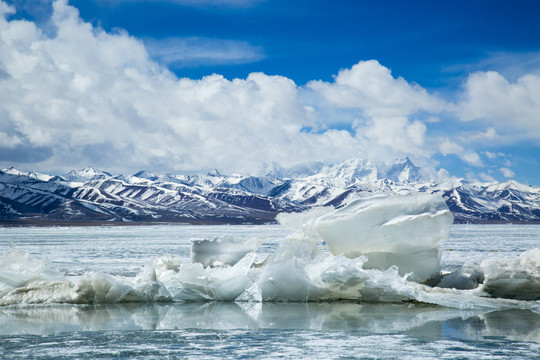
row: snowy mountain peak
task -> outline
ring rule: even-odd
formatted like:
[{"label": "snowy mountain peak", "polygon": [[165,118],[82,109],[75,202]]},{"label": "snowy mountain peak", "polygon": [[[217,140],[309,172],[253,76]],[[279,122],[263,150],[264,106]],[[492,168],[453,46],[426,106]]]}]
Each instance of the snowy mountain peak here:
[{"label": "snowy mountain peak", "polygon": [[264,177],[268,176],[276,178],[283,178],[284,176],[284,169],[278,163],[274,162],[265,162],[257,172],[257,173],[260,177]]},{"label": "snowy mountain peak", "polygon": [[31,171],[33,172],[28,173],[28,177],[43,181],[48,181],[55,177],[50,175],[40,173],[35,171]]},{"label": "snowy mountain peak", "polygon": [[421,173],[421,169],[415,166],[409,158],[400,159],[392,161],[375,164],[368,160],[353,158],[339,164],[330,165],[326,165],[316,174],[312,176],[319,178],[340,179],[346,181],[349,185],[356,181],[365,182],[375,182],[378,180],[389,180],[396,183],[410,183],[424,181],[426,180]]},{"label": "snowy mountain peak", "polygon": [[356,180],[369,181],[373,181],[377,179],[378,172],[376,167],[368,160],[359,159],[355,158],[356,159],[350,159],[340,164],[330,166],[325,169],[327,171],[320,171],[326,177],[338,178],[347,180],[352,181]]},{"label": "snowy mountain peak", "polygon": [[18,170],[13,167],[9,167],[9,168],[2,169],[2,173],[3,172],[7,174],[19,176],[24,175],[22,176],[27,176],[28,174],[24,172]]},{"label": "snowy mountain peak", "polygon": [[396,160],[384,163],[379,166],[379,178],[385,178],[391,180],[395,182],[404,183],[417,182],[425,180],[421,173],[421,169],[415,166],[407,156],[406,158]]},{"label": "snowy mountain peak", "polygon": [[368,160],[362,159],[353,158],[355,159],[350,159],[339,165],[340,170],[344,172],[344,174],[348,175],[352,177],[358,177],[363,175],[361,174],[369,173],[371,174],[375,169],[374,165]]},{"label": "snowy mountain peak", "polygon": [[101,180],[111,178],[112,176],[110,173],[103,171],[97,169],[91,166],[84,169],[70,171],[62,177],[68,181],[78,182],[82,182],[94,180]]},{"label": "snowy mountain peak", "polygon": [[133,176],[138,178],[150,180],[155,181],[159,179],[159,176],[147,170],[141,170],[133,175]]},{"label": "snowy mountain peak", "polygon": [[500,183],[496,182],[489,185],[486,189],[486,191],[491,192],[501,191],[508,190],[513,190],[523,192],[529,192],[532,190],[531,186],[522,184],[514,180],[508,180]]},{"label": "snowy mountain peak", "polygon": [[223,175],[218,171],[220,170],[218,170],[214,168],[215,169],[210,170],[206,175],[208,176],[217,177],[223,177]]}]

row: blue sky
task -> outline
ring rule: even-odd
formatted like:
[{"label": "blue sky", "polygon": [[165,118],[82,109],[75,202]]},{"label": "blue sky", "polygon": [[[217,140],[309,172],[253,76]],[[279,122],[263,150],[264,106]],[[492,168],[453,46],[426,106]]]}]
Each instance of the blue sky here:
[{"label": "blue sky", "polygon": [[[158,172],[218,168],[226,172],[249,172],[265,161],[275,161],[286,167],[306,161],[336,162],[359,156],[377,161],[409,156],[415,163],[442,177],[449,175],[483,181],[512,179],[540,186],[540,1],[343,1],[225,0],[113,0],[31,1],[17,0],[4,2],[3,44],[0,74],[0,90],[11,94],[0,99],[0,164],[49,172],[92,165],[112,171],[129,172],[145,168]],[[29,66],[23,71],[14,64]]]},{"label": "blue sky", "polygon": [[236,66],[219,66],[223,64],[206,64],[174,69],[179,76],[200,77],[216,71],[228,78],[238,77],[244,78],[251,72],[262,71],[267,74],[283,75],[300,84],[316,79],[330,80],[339,69],[349,67],[361,60],[375,59],[398,75],[432,89],[458,86],[469,70],[492,70],[493,66],[503,66],[508,64],[483,64],[496,54],[538,52],[540,28],[539,22],[540,4],[536,1],[348,1],[290,1],[284,0],[239,2],[244,6],[233,6],[236,1],[222,2],[229,5],[214,5],[182,6],[182,1],[95,1],[71,1],[79,9],[83,18],[110,31],[116,28],[126,29],[129,33],[140,38],[197,37],[243,41],[258,49],[263,57],[259,60]]}]

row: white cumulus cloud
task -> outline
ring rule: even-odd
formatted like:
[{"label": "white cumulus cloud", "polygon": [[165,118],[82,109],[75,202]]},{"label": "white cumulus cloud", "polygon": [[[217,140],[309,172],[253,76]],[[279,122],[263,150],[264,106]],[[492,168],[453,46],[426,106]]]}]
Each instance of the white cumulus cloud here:
[{"label": "white cumulus cloud", "polygon": [[472,151],[468,151],[461,154],[459,154],[459,157],[467,163],[474,166],[480,167],[484,165],[483,161],[481,159],[479,154],[475,152]]},{"label": "white cumulus cloud", "polygon": [[[114,171],[127,172],[148,168],[154,170],[196,170],[216,167],[228,172],[246,172],[257,169],[262,162],[275,161],[286,167],[310,161],[342,161],[354,156],[379,160],[407,156],[434,164],[430,159],[434,154],[455,155],[469,165],[482,166],[482,159],[472,146],[476,142],[497,141],[517,132],[530,139],[538,134],[539,94],[538,76],[528,75],[511,84],[497,73],[475,73],[468,79],[462,102],[453,108],[445,101],[418,85],[392,75],[390,70],[376,61],[362,61],[338,72],[333,81],[312,81],[300,87],[287,77],[252,73],[244,79],[228,79],[216,74],[197,79],[179,78],[166,68],[190,63],[229,64],[256,61],[264,56],[264,50],[241,41],[192,38],[142,41],[121,30],[107,32],[82,20],[77,10],[65,0],[55,0],[49,25],[55,31],[45,31],[34,22],[9,18],[15,9],[0,0],[0,160],[27,163],[37,170],[67,170],[92,164]],[[443,138],[430,132],[433,127],[445,128],[449,112],[466,121],[481,119],[489,125],[462,137],[451,131]],[[251,0],[237,2],[222,0],[214,3],[254,4]],[[510,172],[500,169],[504,176]]]},{"label": "white cumulus cloud", "polygon": [[394,78],[390,70],[375,60],[361,61],[350,69],[344,69],[339,72],[333,83],[318,81],[312,81],[307,86],[320,93],[330,102],[341,107],[362,109],[363,113],[368,116],[407,116],[420,110],[440,112],[445,106],[443,101],[431,95],[424,89],[418,85],[409,83],[401,77]]},{"label": "white cumulus cloud", "polygon": [[[314,125],[310,111],[299,99],[297,85],[286,77],[252,73],[245,79],[228,80],[219,75],[211,75],[198,80],[177,77],[151,59],[143,43],[125,32],[108,33],[81,20],[77,9],[60,0],[53,3],[52,23],[57,28],[54,36],[45,35],[33,22],[0,18],[0,95],[0,127],[2,146],[18,146],[21,158],[31,161],[39,160],[42,168],[71,168],[92,163],[105,168],[129,171],[144,168],[175,170],[217,167],[227,171],[246,171],[257,168],[262,162],[272,160],[288,166],[308,160],[336,161],[359,154],[361,147],[352,134],[345,130],[333,129],[309,133],[302,129]],[[39,151],[42,157],[21,155],[25,152]],[[1,3],[5,12],[14,10]]]},{"label": "white cumulus cloud", "polygon": [[437,117],[433,115],[427,117],[425,121],[415,118],[414,113],[421,112],[436,114],[445,109],[446,105],[444,101],[430,94],[424,89],[418,85],[409,83],[401,77],[393,77],[390,70],[374,60],[362,61],[348,69],[343,69],[338,73],[333,82],[313,81],[307,84],[308,88],[320,95],[327,106],[355,111],[357,115],[353,128],[356,132],[356,137],[364,145],[365,151],[371,157],[411,155],[417,157],[430,157],[435,150],[426,144],[427,123],[432,123]]},{"label": "white cumulus cloud", "polygon": [[511,178],[515,176],[515,174],[511,169],[503,167],[504,168],[500,168],[501,173],[507,178]]},{"label": "white cumulus cloud", "polygon": [[463,101],[459,105],[458,113],[462,121],[482,120],[490,125],[494,133],[500,134],[504,140],[516,142],[522,139],[540,139],[540,76],[532,74],[527,74],[520,77],[516,82],[512,83],[498,73],[493,71],[477,72],[470,75],[466,83]]},{"label": "white cumulus cloud", "polygon": [[457,143],[447,138],[442,138],[444,139],[439,139],[439,151],[443,156],[452,155],[456,155],[469,165],[478,166],[484,166],[479,154],[473,151],[465,149],[464,147]]}]

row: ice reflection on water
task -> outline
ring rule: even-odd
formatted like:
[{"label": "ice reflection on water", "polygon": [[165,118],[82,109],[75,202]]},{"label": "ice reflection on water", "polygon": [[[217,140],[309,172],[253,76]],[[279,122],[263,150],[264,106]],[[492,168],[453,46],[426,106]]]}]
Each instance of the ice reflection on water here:
[{"label": "ice reflection on water", "polygon": [[526,310],[514,310],[485,313],[475,313],[422,304],[362,304],[345,302],[333,303],[256,303],[209,302],[176,304],[114,304],[94,306],[49,306],[28,308],[8,307],[0,310],[0,323],[11,325],[0,329],[0,353],[15,358],[68,358],[73,356],[81,358],[157,358],[183,356],[194,358],[237,358],[241,357],[278,358],[297,358],[357,356],[364,358],[398,357],[403,358],[443,358],[449,355],[480,358],[490,354],[501,358],[512,357],[533,358],[540,348],[540,315]]},{"label": "ice reflection on water", "polygon": [[423,304],[366,304],[347,302],[319,303],[271,303],[195,302],[176,304],[134,303],[85,306],[69,306],[7,307],[0,309],[0,324],[11,324],[0,329],[0,336],[19,334],[49,335],[75,331],[152,330],[203,329],[210,330],[249,330],[272,329],[329,331],[353,331],[367,334],[408,333],[422,339],[456,338],[478,340],[490,336],[499,336],[511,339],[540,343],[540,314],[525,310],[509,310],[484,313],[470,312]]}]

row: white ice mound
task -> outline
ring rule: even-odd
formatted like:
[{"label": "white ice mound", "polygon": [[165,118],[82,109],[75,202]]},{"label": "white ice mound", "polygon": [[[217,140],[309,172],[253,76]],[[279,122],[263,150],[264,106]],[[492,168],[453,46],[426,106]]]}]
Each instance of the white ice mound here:
[{"label": "white ice mound", "polygon": [[262,243],[262,239],[257,238],[249,240],[239,239],[227,235],[222,237],[215,237],[212,239],[191,239],[192,244],[191,249],[191,261],[195,263],[199,263],[206,267],[209,266],[214,266],[233,265],[243,258],[247,254],[251,252],[256,252]]},{"label": "white ice mound", "polygon": [[512,259],[499,259],[485,260],[480,264],[485,276],[483,290],[493,297],[498,297],[522,300],[540,300],[540,248],[535,248],[522,253],[518,258]]},{"label": "white ice mound", "polygon": [[345,207],[318,218],[315,224],[316,229],[333,254],[354,258],[364,254],[368,260],[363,267],[384,270],[394,265],[398,267],[400,276],[411,273],[409,279],[419,282],[425,281],[440,272],[440,244],[448,239],[450,228],[453,222],[453,216],[441,196],[425,194],[386,197],[380,196],[355,200]]}]

